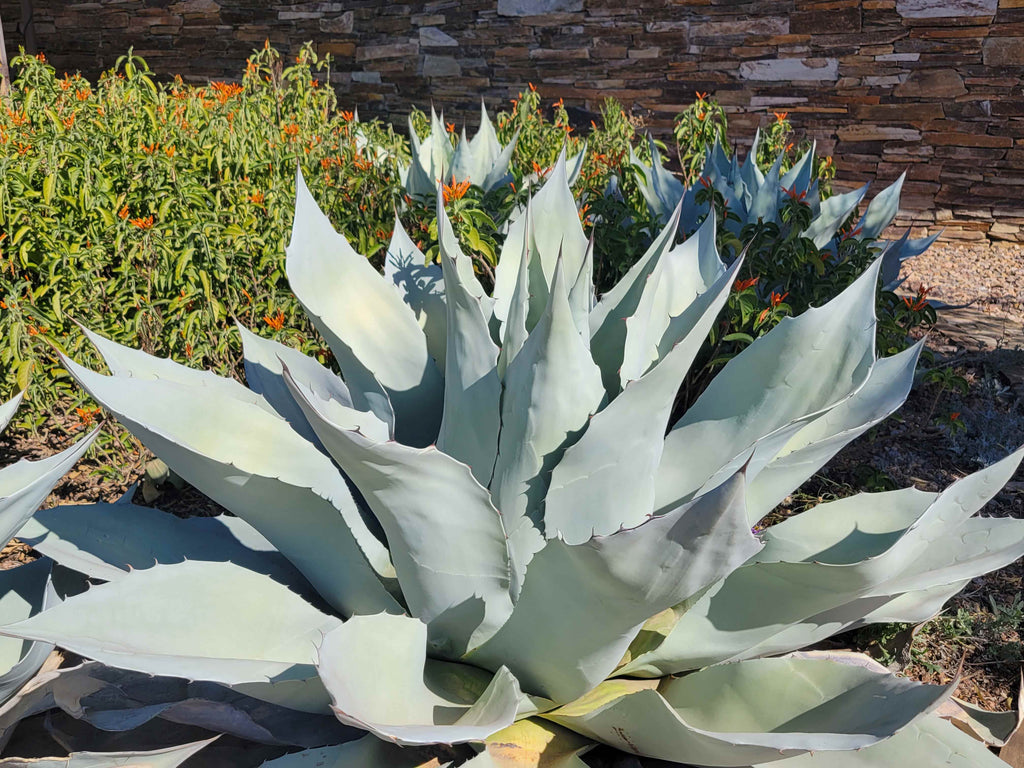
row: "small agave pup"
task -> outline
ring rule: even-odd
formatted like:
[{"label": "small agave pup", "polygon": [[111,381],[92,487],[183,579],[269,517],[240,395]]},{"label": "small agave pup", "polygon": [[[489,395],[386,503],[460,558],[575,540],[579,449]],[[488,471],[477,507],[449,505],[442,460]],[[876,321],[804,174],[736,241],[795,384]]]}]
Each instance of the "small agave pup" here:
[{"label": "small agave pup", "polygon": [[[158,521],[159,513],[127,504],[58,508],[32,524],[30,540],[43,554],[104,583],[2,630],[7,635],[60,645],[110,668],[211,683],[325,723],[315,747],[266,763],[275,768],[312,765],[385,768],[427,765],[413,745],[464,745],[441,753],[454,765],[579,768],[610,747],[633,756],[631,765],[823,767],[1001,765],[983,746],[932,713],[953,691],[893,676],[861,656],[799,651],[837,632],[871,622],[924,620],[970,579],[1024,554],[1024,521],[973,516],[1015,472],[1021,452],[938,493],[903,490],[829,502],[754,535],[751,527],[843,446],[896,409],[908,393],[920,347],[876,360],[874,301],[879,262],[828,305],[784,321],[731,360],[682,418],[669,424],[678,388],[730,292],[740,262],[727,269],[716,255],[713,219],[677,246],[678,208],[650,249],[616,287],[595,301],[591,258],[561,160],[528,208],[511,221],[492,295],[486,295],[439,207],[440,265],[426,265],[397,222],[384,279],[332,229],[300,178],[287,269],[293,290],[335,353],[343,379],[296,351],[241,329],[249,388],[89,335],[111,368],[109,377],[65,361],[74,378],[175,471],[239,517]],[[102,533],[116,523],[117,542]]]},{"label": "small agave pup", "polygon": [[442,118],[431,107],[430,134],[421,142],[410,120],[409,131],[412,148],[411,165],[403,171],[403,180],[407,193],[415,197],[428,197],[435,194],[439,182],[448,183],[450,179],[457,183],[468,181],[488,192],[511,181],[509,167],[518,137],[518,132],[506,146],[501,145],[483,103],[481,103],[480,127],[472,139],[468,139],[464,128],[458,144],[453,147]]},{"label": "small agave pup", "polygon": [[[810,207],[812,219],[800,236],[812,240],[817,248],[837,253],[840,227],[857,209],[868,191],[868,184],[849,192],[822,199],[813,173],[816,145],[812,145],[785,174],[780,171],[785,153],[780,153],[766,175],[762,172],[756,162],[761,135],[759,129],[744,162],[739,161],[735,152],[730,160],[717,140],[708,151],[699,184],[685,188],[681,181],[663,167],[660,154],[653,140],[649,140],[652,164],[648,167],[631,152],[631,165],[641,173],[640,189],[652,213],[665,224],[676,206],[681,206],[680,225],[681,232],[691,232],[707,213],[710,203],[698,204],[697,195],[704,184],[721,194],[728,208],[737,218],[726,221],[725,226],[738,236],[745,225],[759,221],[778,223],[787,197],[795,197]],[[898,212],[901,189],[905,178],[905,174],[873,198],[850,236],[874,241],[892,224]],[[938,234],[918,239],[909,239],[910,229],[898,240],[879,242],[884,252],[881,277],[885,288],[894,290],[900,284],[899,273],[902,262],[921,254],[937,239]]]}]

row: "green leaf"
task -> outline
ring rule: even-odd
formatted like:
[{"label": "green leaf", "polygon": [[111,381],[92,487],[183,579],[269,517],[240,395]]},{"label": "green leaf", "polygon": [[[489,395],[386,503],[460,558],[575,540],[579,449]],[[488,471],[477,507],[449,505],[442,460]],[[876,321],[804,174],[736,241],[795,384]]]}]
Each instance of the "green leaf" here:
[{"label": "green leaf", "polygon": [[633,753],[665,760],[711,766],[740,766],[773,761],[807,752],[828,753],[862,749],[885,740],[948,697],[955,686],[924,685],[871,669],[825,659],[792,657],[754,660],[710,667],[680,678],[667,678],[655,689],[638,681],[609,681],[577,701],[542,716],[591,738]]},{"label": "green leaf", "polygon": [[[812,308],[795,318],[784,318],[780,324],[743,350],[727,364],[668,434],[657,476],[655,509],[670,508],[700,489],[724,479],[739,466],[748,463],[751,479],[788,441],[792,433],[857,392],[866,381],[875,359],[875,291],[881,260],[876,260],[869,269],[840,295],[820,308]],[[751,458],[751,450],[759,444],[763,450]]]},{"label": "green leaf", "polygon": [[527,569],[524,587],[511,617],[487,643],[466,656],[467,661],[492,669],[506,664],[527,691],[563,704],[587,692],[612,672],[646,619],[688,598],[728,574],[760,549],[747,524],[743,502],[743,477],[737,476],[711,493],[660,517],[651,518],[638,526],[574,545],[553,538],[534,556]]},{"label": "green leaf", "polygon": [[[430,626],[433,652],[455,658],[492,635],[513,610],[510,590],[510,553],[501,516],[492,504],[488,492],[473,477],[470,468],[434,448],[416,449],[393,442],[375,443],[345,425],[334,423],[324,414],[315,395],[296,387],[296,396],[325,447],[361,493],[380,522],[389,543],[396,572],[411,613]],[[460,521],[457,530],[450,525],[452,519]]]},{"label": "green leaf", "polygon": [[928,715],[911,724],[889,739],[863,749],[847,752],[809,753],[798,757],[761,764],[752,768],[888,768],[901,765],[912,765],[916,768],[1006,768],[1007,763],[999,759],[982,743],[936,715]]},{"label": "green leaf", "polygon": [[851,397],[806,425],[791,438],[779,453],[752,481],[748,497],[748,507],[751,520],[760,519],[823,466],[847,444],[886,418],[902,405],[910,391],[918,358],[923,347],[923,341],[896,355],[876,361],[864,386]]},{"label": "green leaf", "polygon": [[218,682],[227,685],[312,678],[316,647],[323,635],[341,624],[339,619],[320,612],[289,589],[266,577],[230,563],[187,562],[136,571],[121,580],[96,586],[30,618],[1,628],[3,634],[51,643],[112,666],[152,674]]},{"label": "green leaf", "polygon": [[5,430],[23,399],[26,391],[24,389],[12,398],[0,404],[0,431]]},{"label": "green leaf", "polygon": [[57,562],[92,578],[113,581],[124,578],[130,571],[189,560],[200,561],[230,562],[250,570],[268,575],[300,592],[310,588],[299,572],[264,538],[241,518],[230,516],[180,518],[153,508],[119,502],[112,504],[67,505],[41,510],[18,531],[18,537],[38,551]]},{"label": "green leaf", "polygon": [[809,645],[860,623],[873,611],[908,611],[920,603],[933,612],[939,599],[956,591],[951,585],[1005,565],[1024,555],[1024,521],[971,518],[1005,484],[1019,465],[1024,451],[1019,452],[954,484],[940,495],[909,489],[878,494],[861,494],[821,505],[769,528],[764,534],[766,545],[755,561],[737,570],[691,605],[683,607],[678,622],[655,648],[641,654],[618,671],[623,674],[650,676],[673,674],[725,661],[782,653]]},{"label": "green leaf", "polygon": [[825,248],[834,238],[837,230],[857,207],[865,195],[870,185],[866,184],[858,189],[846,193],[832,196],[820,202],[820,213],[801,234],[801,237],[811,239],[816,247],[820,249]]},{"label": "green leaf", "polygon": [[564,262],[562,267],[568,280],[573,282],[584,264],[588,241],[584,233],[569,185],[564,147],[547,181],[534,197],[531,206],[510,219],[508,232],[495,273],[494,314],[501,322],[507,319],[524,248],[529,248],[532,264],[536,265],[536,279],[531,275],[531,294],[528,327],[536,323],[543,312],[548,299],[548,288],[552,283],[556,269],[556,264],[560,259]]},{"label": "green leaf", "polygon": [[299,172],[296,181],[296,213],[285,263],[291,288],[335,354],[357,410],[383,413],[380,403],[385,390],[394,410],[397,436],[404,443],[421,446],[431,444],[437,436],[442,409],[443,379],[427,349],[426,339],[412,311],[363,256],[357,253],[342,235],[336,233],[327,217],[321,212]]},{"label": "green leaf", "polygon": [[446,325],[447,313],[444,297],[444,281],[441,266],[436,264],[426,264],[426,257],[413,243],[396,215],[391,239],[385,256],[384,276],[395,284],[400,296],[416,315],[425,335],[429,352],[440,369],[444,368],[447,337]]},{"label": "green leaf", "polygon": [[151,751],[121,752],[75,752],[66,757],[43,758],[28,760],[17,758],[8,758],[0,760],[0,766],[10,768],[177,768],[206,746],[215,741],[217,737],[188,744]]},{"label": "green leaf", "polygon": [[[519,261],[519,267],[515,285],[509,304],[507,316],[501,326],[502,343],[497,364],[498,371],[503,380],[506,375],[509,363],[516,357],[524,345],[528,337],[527,321],[529,310],[529,294],[530,252],[527,244],[529,240],[529,230],[523,242],[523,248]],[[527,206],[528,211],[533,202],[528,200]],[[527,226],[530,219],[529,211],[526,216]]]},{"label": "green leaf", "polygon": [[101,376],[65,358],[63,363],[76,380],[178,475],[253,526],[304,574],[325,600],[344,614],[401,609],[380,580],[392,575],[386,548],[376,539],[362,519],[346,483],[329,458],[290,428],[287,422],[255,404],[222,394],[217,387],[188,385],[160,379],[149,380]]},{"label": "green leaf", "polygon": [[639,183],[639,188],[651,212],[655,214],[660,222],[665,223],[669,222],[684,196],[684,187],[681,181],[664,168],[660,152],[653,138],[648,135],[648,140],[652,162],[651,166],[647,166],[639,159],[630,145],[630,165],[642,173],[643,183]]},{"label": "green leaf", "polygon": [[[715,218],[713,213],[687,241],[664,252],[658,259],[646,281],[635,311],[625,321],[626,330],[619,376],[623,389],[629,381],[638,379],[688,335],[706,307],[696,311],[690,309],[700,304],[699,297],[704,296],[708,301],[707,293],[726,271],[718,256],[715,241]],[[737,259],[729,270],[734,276],[742,259]],[[707,321],[703,336],[709,331],[713,316]],[[730,282],[724,288],[726,299],[732,286]],[[717,287],[723,292],[720,282]],[[714,303],[720,308],[720,301]]]},{"label": "green leaf", "polygon": [[520,690],[515,678],[504,668],[491,675],[468,665],[426,660],[427,627],[416,619],[382,614],[373,616],[356,616],[326,635],[320,648],[318,670],[333,700],[333,709],[341,722],[368,730],[383,739],[406,745],[481,741],[491,734],[512,724],[516,715]]},{"label": "green leaf", "polygon": [[605,390],[611,399],[618,393],[620,386],[619,370],[622,366],[627,334],[626,320],[636,312],[649,279],[661,259],[673,249],[682,208],[677,206],[667,224],[645,253],[616,285],[602,296],[590,316],[590,346],[593,358],[600,368]]},{"label": "green leaf", "polygon": [[569,730],[537,718],[530,718],[519,721],[508,727],[489,736],[486,741],[484,751],[465,764],[474,768],[587,768],[580,756],[597,745]]},{"label": "green leaf", "polygon": [[319,445],[316,435],[306,420],[299,405],[294,400],[282,375],[283,366],[287,366],[292,376],[318,393],[322,399],[334,401],[337,407],[344,408],[359,424],[362,431],[384,441],[393,438],[393,414],[390,422],[381,421],[373,412],[355,410],[348,388],[340,378],[316,361],[297,350],[253,334],[236,321],[236,326],[242,338],[247,383],[252,390],[263,397],[294,430],[309,441]]},{"label": "green leaf", "polygon": [[360,739],[336,746],[322,747],[289,754],[263,763],[261,768],[439,768],[440,764],[416,749],[402,747],[383,741],[371,734]]},{"label": "green leaf", "polygon": [[[698,296],[675,317],[667,318],[673,336],[679,333],[686,334],[651,370],[626,384],[622,393],[594,417],[579,442],[569,448],[553,471],[545,502],[544,525],[548,538],[560,535],[570,544],[581,544],[595,534],[608,535],[621,528],[638,525],[652,513],[655,493],[654,476],[662,454],[665,433],[680,385],[728,297],[743,260],[738,258],[731,268],[712,286]],[[660,265],[648,280],[648,291],[657,292],[656,279],[673,279],[672,273],[661,273]],[[671,257],[667,253],[661,265]]]},{"label": "green leaf", "polygon": [[[0,622],[7,624],[23,620],[59,602],[59,597],[50,582],[51,562],[43,558],[0,571]],[[5,703],[37,673],[53,649],[53,645],[45,642],[24,641],[16,638],[0,637],[0,704]]]},{"label": "green leaf", "polygon": [[857,228],[861,232],[856,236],[860,239],[877,239],[895,218],[899,210],[899,202],[902,186],[906,178],[906,171],[898,177],[896,181],[873,198],[860,221]]},{"label": "green leaf", "polygon": [[516,541],[516,530],[532,528],[530,521],[539,529],[543,520],[543,502],[551,469],[557,464],[566,448],[577,440],[603,401],[604,395],[600,374],[575,326],[567,296],[563,263],[558,262],[548,306],[521,350],[509,364],[506,372],[498,456],[490,487],[497,507],[503,514],[510,537]]},{"label": "green leaf", "polygon": [[70,470],[85,453],[99,434],[98,428],[83,439],[61,452],[37,461],[20,460],[15,464],[0,469],[0,540],[7,543],[39,507],[59,480]]},{"label": "green leaf", "polygon": [[193,369],[166,358],[160,358],[138,349],[133,349],[115,342],[79,325],[82,331],[100,354],[114,376],[142,380],[158,380],[190,386],[202,387],[216,393],[242,402],[254,404],[269,413],[276,413],[273,407],[260,396],[232,378],[217,375],[209,371]]},{"label": "green leaf", "polygon": [[446,221],[439,219],[440,256],[443,270],[447,311],[446,325],[448,334],[445,368],[444,411],[437,443],[438,449],[470,467],[478,482],[485,485],[490,482],[497,454],[500,425],[502,385],[496,367],[499,350],[491,338],[488,322],[490,312],[462,281],[456,259],[467,259],[462,253],[449,253],[443,231]]}]

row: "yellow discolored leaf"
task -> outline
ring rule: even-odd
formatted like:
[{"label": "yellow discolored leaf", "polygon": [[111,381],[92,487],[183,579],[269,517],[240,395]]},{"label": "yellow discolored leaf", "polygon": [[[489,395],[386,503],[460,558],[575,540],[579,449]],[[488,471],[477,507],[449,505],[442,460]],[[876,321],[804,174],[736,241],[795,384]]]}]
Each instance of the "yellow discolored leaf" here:
[{"label": "yellow discolored leaf", "polygon": [[19,365],[16,380],[20,389],[27,389],[31,377],[31,372],[34,365],[33,361],[29,360],[25,360]]},{"label": "yellow discolored leaf", "polygon": [[558,725],[534,719],[526,719],[496,733],[487,739],[485,750],[496,768],[583,768],[584,764],[579,757],[595,745],[590,740]]}]

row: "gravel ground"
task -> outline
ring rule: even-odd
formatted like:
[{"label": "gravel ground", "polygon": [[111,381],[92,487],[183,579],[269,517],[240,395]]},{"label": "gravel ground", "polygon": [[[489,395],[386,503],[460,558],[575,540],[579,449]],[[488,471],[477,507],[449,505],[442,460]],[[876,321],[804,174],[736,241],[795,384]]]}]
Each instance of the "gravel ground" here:
[{"label": "gravel ground", "polygon": [[1000,243],[990,245],[964,244],[953,241],[944,243],[940,240],[923,254],[906,262],[902,272],[907,278],[905,288],[922,284],[933,289],[929,296],[951,305],[971,304],[986,312],[1024,318],[1024,245]]}]

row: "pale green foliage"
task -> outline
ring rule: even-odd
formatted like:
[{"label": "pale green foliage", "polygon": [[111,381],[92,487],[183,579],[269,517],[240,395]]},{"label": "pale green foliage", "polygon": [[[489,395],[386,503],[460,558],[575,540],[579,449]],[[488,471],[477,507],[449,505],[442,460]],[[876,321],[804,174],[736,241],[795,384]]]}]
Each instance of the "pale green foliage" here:
[{"label": "pale green foliage", "polygon": [[[640,189],[652,213],[665,223],[677,205],[681,206],[680,229],[684,234],[693,231],[713,207],[713,197],[719,197],[727,213],[722,224],[733,236],[740,237],[745,227],[759,223],[780,224],[787,200],[796,200],[809,207],[809,217],[799,236],[811,240],[815,246],[836,256],[841,238],[850,237],[871,241],[877,240],[897,215],[905,173],[872,200],[854,227],[846,233],[839,230],[856,212],[868,189],[868,185],[844,194],[823,198],[815,172],[815,148],[814,144],[783,173],[782,166],[788,156],[785,151],[779,153],[766,174],[756,163],[763,136],[759,129],[743,162],[734,151],[730,158],[717,140],[707,150],[701,173],[688,188],[663,167],[660,153],[651,140],[651,166],[631,155],[631,164],[640,177]],[[901,262],[923,253],[939,235],[909,240],[909,230],[899,240],[878,242],[878,247],[884,251],[882,281],[887,288],[898,287]]]},{"label": "pale green foliage", "polygon": [[[601,743],[647,759],[715,766],[889,766],[915,759],[936,766],[955,751],[984,766],[988,751],[930,714],[953,690],[893,676],[861,656],[798,651],[832,634],[873,621],[917,621],[931,614],[968,579],[1013,561],[1024,552],[1024,522],[973,517],[1015,472],[1021,451],[935,495],[910,490],[854,497],[815,508],[755,535],[752,526],[854,437],[896,409],[909,390],[919,349],[876,360],[874,300],[881,259],[831,303],[782,322],[735,357],[680,419],[672,417],[677,391],[731,291],[742,257],[727,268],[717,254],[714,215],[681,245],[675,239],[687,202],[670,212],[666,228],[617,286],[599,298],[592,286],[593,250],[582,232],[563,155],[529,205],[511,220],[492,296],[486,295],[439,205],[440,265],[427,264],[397,223],[383,279],[331,227],[300,178],[287,268],[293,289],[334,352],[344,378],[287,348],[243,330],[249,388],[91,337],[113,374],[106,377],[66,360],[78,382],[181,476],[228,508],[237,518],[164,521],[127,505],[58,508],[32,522],[25,534],[42,552],[104,584],[2,630],[10,636],[54,643],[114,668],[220,683],[238,708],[257,698],[312,719],[329,715],[380,738],[328,737],[270,765],[418,766],[420,755],[390,745],[485,744],[471,765],[583,767],[583,754]],[[747,210],[773,210],[775,190],[753,178]],[[865,228],[886,215],[867,213]]]},{"label": "pale green foliage", "polygon": [[489,191],[508,183],[512,178],[509,168],[517,139],[517,135],[506,145],[502,146],[482,103],[479,129],[472,139],[467,138],[465,127],[453,146],[452,137],[440,116],[431,107],[430,130],[426,138],[421,141],[410,119],[409,132],[412,148],[410,165],[403,171],[402,177],[407,193],[414,197],[427,197],[437,194],[439,184],[456,184],[468,181],[473,185]]},{"label": "pale green foliage", "polygon": [[[98,430],[94,430],[91,434],[62,452],[38,461],[23,460],[0,470],[0,546],[6,544],[33,515],[56,484],[84,454],[96,437]],[[43,558],[24,566],[0,571],[0,621],[7,623],[24,619],[54,605],[58,599],[50,582],[51,561]],[[54,646],[46,642],[25,642],[9,637],[0,637],[0,705],[12,697],[39,669]],[[7,427],[24,395],[24,391],[0,405],[0,431]]]}]

